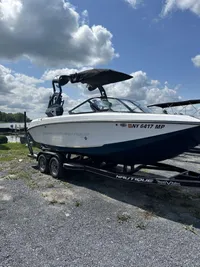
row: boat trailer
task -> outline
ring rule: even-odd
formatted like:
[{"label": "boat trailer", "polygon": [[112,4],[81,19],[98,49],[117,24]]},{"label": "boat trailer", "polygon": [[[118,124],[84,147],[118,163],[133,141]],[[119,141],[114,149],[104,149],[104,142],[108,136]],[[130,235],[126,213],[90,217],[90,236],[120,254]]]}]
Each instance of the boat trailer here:
[{"label": "boat trailer", "polygon": [[[46,150],[43,150],[37,154],[31,152],[28,156],[37,160],[39,171],[43,173],[50,174],[54,178],[64,177],[64,174],[67,176],[69,173],[63,173],[65,169],[71,172],[72,171],[94,174],[103,177],[124,181],[143,184],[152,184],[172,186],[200,187],[200,173],[199,173],[175,166],[168,164],[162,163],[158,163],[151,165],[137,165],[133,166],[119,165],[112,163],[100,162],[96,162],[92,159],[84,156],[67,154],[68,155],[64,155],[60,153]],[[161,171],[173,173],[168,178],[160,174]],[[159,174],[156,174],[147,170],[159,171]]]}]

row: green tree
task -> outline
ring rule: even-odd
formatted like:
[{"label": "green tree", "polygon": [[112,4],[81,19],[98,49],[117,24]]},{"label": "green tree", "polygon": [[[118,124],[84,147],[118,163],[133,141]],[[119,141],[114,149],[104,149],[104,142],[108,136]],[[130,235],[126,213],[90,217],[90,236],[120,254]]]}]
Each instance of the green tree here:
[{"label": "green tree", "polygon": [[[0,110],[0,122],[23,122],[24,120],[24,114],[22,113],[9,113],[1,112]],[[29,122],[32,120],[26,116],[26,121]]]}]

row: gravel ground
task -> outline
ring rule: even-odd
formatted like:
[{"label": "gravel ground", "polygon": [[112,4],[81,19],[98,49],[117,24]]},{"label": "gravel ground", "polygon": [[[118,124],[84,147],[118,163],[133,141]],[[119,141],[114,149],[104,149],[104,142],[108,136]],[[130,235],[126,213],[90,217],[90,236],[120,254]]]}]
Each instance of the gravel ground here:
[{"label": "gravel ground", "polygon": [[[21,267],[25,266],[60,267],[68,266],[72,267],[129,266],[163,266],[186,266],[191,267],[200,266],[200,189],[133,184],[96,177],[89,175],[75,174],[63,180],[57,180],[48,175],[40,174],[36,167],[36,161],[28,159],[24,160],[17,159],[8,163],[0,163],[0,229],[1,233],[0,244],[0,267]],[[180,166],[187,166],[193,170],[200,171],[200,157],[185,154],[175,159],[174,163]]]}]

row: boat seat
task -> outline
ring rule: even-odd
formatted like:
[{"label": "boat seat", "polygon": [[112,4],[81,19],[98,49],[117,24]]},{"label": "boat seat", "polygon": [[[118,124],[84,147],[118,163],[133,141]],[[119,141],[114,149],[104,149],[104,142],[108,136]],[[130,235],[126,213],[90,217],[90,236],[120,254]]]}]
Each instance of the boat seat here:
[{"label": "boat seat", "polygon": [[97,111],[101,111],[101,109],[99,109],[98,105],[95,103],[91,102],[90,105],[91,109],[96,112]]},{"label": "boat seat", "polygon": [[58,116],[62,115],[64,110],[63,109],[64,100],[62,100],[62,95],[59,93],[54,93],[50,98],[47,109],[45,113],[50,117],[54,116]]},{"label": "boat seat", "polygon": [[53,105],[61,105],[62,103],[62,95],[59,93],[55,93],[51,96],[50,97],[50,98],[48,106],[49,107]]}]

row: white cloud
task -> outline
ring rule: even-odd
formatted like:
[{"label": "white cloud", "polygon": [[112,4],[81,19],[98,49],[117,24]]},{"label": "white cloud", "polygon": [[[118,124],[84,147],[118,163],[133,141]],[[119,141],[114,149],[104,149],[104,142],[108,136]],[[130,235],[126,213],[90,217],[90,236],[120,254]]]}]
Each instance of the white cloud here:
[{"label": "white cloud", "polygon": [[[47,88],[40,86],[44,81],[36,78],[27,76],[23,74],[17,73],[1,65],[0,66],[0,96],[1,100],[0,106],[1,106],[0,110],[6,112],[23,112],[25,109],[29,115],[34,117],[34,116],[40,114],[41,110],[45,110],[47,103],[46,99],[48,99],[51,91]],[[40,87],[38,89],[38,84]]]},{"label": "white cloud", "polygon": [[1,0],[0,5],[0,16],[2,21],[9,21],[9,23],[11,23],[16,20],[18,16],[22,10],[23,5],[22,4],[20,0]]},{"label": "white cloud", "polygon": [[168,84],[166,84],[162,86],[159,81],[149,79],[146,73],[142,71],[138,71],[130,74],[133,76],[133,79],[128,80],[123,82],[108,86],[108,95],[112,95],[114,96],[132,99],[137,101],[141,101],[145,104],[147,105],[155,103],[165,102],[172,101],[176,101],[181,99],[177,92],[177,87],[173,88],[170,88]]},{"label": "white cloud", "polygon": [[82,13],[82,24],[84,25],[85,24],[89,24],[89,15],[87,10],[84,10]]},{"label": "white cloud", "polygon": [[129,3],[132,8],[136,9],[137,8],[139,4],[141,4],[143,0],[125,0],[125,2]]},{"label": "white cloud", "polygon": [[191,59],[194,65],[194,66],[199,67],[200,67],[200,55],[198,55],[196,56]]},{"label": "white cloud", "polygon": [[90,69],[90,67],[83,67],[85,68],[77,69],[71,69],[67,68],[55,69],[46,70],[42,76],[41,79],[45,80],[46,81],[51,81],[55,76],[62,75],[68,75],[78,72],[83,71],[87,69]]},{"label": "white cloud", "polygon": [[[1,65],[0,66],[0,111],[11,112],[20,112],[27,111],[27,116],[31,118],[41,117],[45,116],[45,112],[48,103],[49,97],[52,93],[52,89],[45,86],[45,81],[51,81],[56,75],[67,74],[81,71],[89,68],[75,69],[65,69],[49,70],[45,72],[40,79],[27,76],[23,74],[17,73]],[[174,101],[181,99],[177,92],[177,88],[170,88],[167,82],[162,86],[159,81],[149,79],[146,73],[142,71],[138,71],[131,74],[133,78],[129,80],[105,86],[108,96],[120,97],[132,99],[137,101],[141,101],[145,104],[149,104],[161,102]],[[89,97],[99,94],[98,90],[91,92],[88,91],[85,85],[79,84],[68,84],[66,87],[77,87],[77,92],[79,92],[78,100],[69,97],[65,90],[68,92],[67,88],[63,90],[63,98],[65,101],[64,108],[65,112],[72,108]]]},{"label": "white cloud", "polygon": [[88,13],[86,9],[80,15],[67,0],[28,0],[24,1],[20,0],[0,0],[0,30],[1,34],[0,51],[0,58],[10,60],[19,59],[25,57],[35,63],[53,67],[63,66],[74,67],[79,67],[87,65],[91,65],[104,64],[118,56],[113,47],[112,40],[112,34],[106,28],[101,25],[94,25],[91,27],[87,26],[88,20]]},{"label": "white cloud", "polygon": [[0,95],[4,96],[2,95],[9,93],[10,89],[8,84],[10,80],[12,80],[11,70],[4,67],[5,66],[0,65]]},{"label": "white cloud", "polygon": [[200,16],[200,1],[198,0],[166,0],[164,7],[162,11],[162,15],[164,16],[169,15],[167,14],[173,10],[177,9],[181,9],[182,11],[187,10],[189,10],[199,16]]}]

